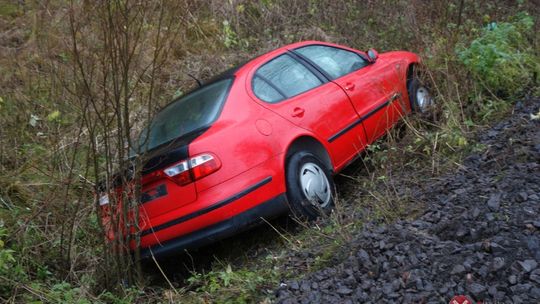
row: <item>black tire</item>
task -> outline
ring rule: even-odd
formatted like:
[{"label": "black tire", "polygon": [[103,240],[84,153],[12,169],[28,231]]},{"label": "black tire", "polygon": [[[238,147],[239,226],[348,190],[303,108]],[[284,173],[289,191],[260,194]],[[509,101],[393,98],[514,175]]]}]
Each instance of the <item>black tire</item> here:
[{"label": "black tire", "polygon": [[[407,87],[408,93],[412,111],[419,113],[426,113],[433,104],[433,101],[429,93],[429,88],[419,80],[419,77],[414,72],[412,78],[408,80]],[[429,98],[429,101],[422,101],[418,99],[419,92],[424,92],[428,94]]]},{"label": "black tire", "polygon": [[[288,158],[286,171],[287,197],[293,215],[301,219],[308,220],[312,220],[323,214],[329,214],[334,206],[335,189],[333,180],[329,169],[312,153],[305,151],[299,151]],[[305,178],[307,173],[313,176],[317,176],[321,179],[326,178],[327,186],[318,187],[320,189],[327,188],[322,195],[326,200],[326,190],[330,196],[328,201],[323,203],[321,199],[313,200],[308,197],[302,187],[301,175]],[[317,183],[317,185],[323,185],[326,183]],[[304,168],[304,172],[300,171]],[[314,175],[314,173],[319,175]]]}]

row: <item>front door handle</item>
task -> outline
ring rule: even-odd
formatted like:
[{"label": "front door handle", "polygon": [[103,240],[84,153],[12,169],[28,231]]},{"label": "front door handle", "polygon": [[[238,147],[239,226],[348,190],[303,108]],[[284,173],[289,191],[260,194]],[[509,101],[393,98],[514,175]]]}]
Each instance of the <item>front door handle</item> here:
[{"label": "front door handle", "polygon": [[353,83],[348,83],[350,82],[346,83],[344,87],[346,89],[344,90],[351,91],[355,88],[355,84]]},{"label": "front door handle", "polygon": [[303,108],[297,107],[295,108],[294,109],[292,115],[291,113],[292,117],[299,117],[299,118],[303,117],[305,110]]}]

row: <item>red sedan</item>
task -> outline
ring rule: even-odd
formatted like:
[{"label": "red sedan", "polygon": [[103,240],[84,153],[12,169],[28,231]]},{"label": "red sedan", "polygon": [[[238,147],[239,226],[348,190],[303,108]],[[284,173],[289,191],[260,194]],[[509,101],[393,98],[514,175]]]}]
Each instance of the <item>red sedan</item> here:
[{"label": "red sedan", "polygon": [[[311,220],[322,212],[329,212],[333,206],[333,176],[354,160],[371,143],[380,137],[402,117],[413,110],[424,111],[431,101],[428,91],[415,76],[414,69],[419,62],[418,56],[410,52],[398,51],[379,54],[371,49],[367,53],[339,45],[315,41],[306,41],[285,46],[258,57],[241,66],[227,71],[195,90],[169,104],[157,114],[143,136],[143,149],[149,158],[143,169],[142,194],[139,212],[142,256],[162,256],[183,249],[197,247],[231,235],[261,222],[261,218],[267,219],[291,211],[294,215]],[[103,210],[108,209],[108,196],[103,195],[100,200]],[[104,222],[108,222],[109,212],[103,212]]]}]

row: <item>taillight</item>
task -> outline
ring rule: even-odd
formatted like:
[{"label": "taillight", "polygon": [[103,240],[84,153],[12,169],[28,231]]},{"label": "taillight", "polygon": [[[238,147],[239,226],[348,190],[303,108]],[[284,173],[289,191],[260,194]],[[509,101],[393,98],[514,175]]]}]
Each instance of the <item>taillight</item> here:
[{"label": "taillight", "polygon": [[190,159],[190,163],[193,176],[194,180],[197,180],[201,178],[209,175],[220,169],[221,165],[220,161],[216,156],[209,154],[203,154],[194,157]]},{"label": "taillight", "polygon": [[101,192],[97,195],[99,195],[98,200],[101,212],[102,217],[106,217],[110,216],[110,198],[107,192]]},{"label": "taillight", "polygon": [[178,163],[173,166],[166,168],[163,172],[174,181],[179,185],[183,185],[191,182],[192,181],[191,174],[189,170],[189,168],[188,161],[183,161],[179,163]]},{"label": "taillight", "polygon": [[163,172],[175,182],[180,185],[184,185],[209,175],[220,169],[221,163],[219,159],[213,154],[209,153],[205,153],[193,157],[187,160],[185,160],[165,169]]},{"label": "taillight", "polygon": [[108,194],[101,194],[101,196],[99,198],[99,204],[100,206],[104,206],[109,204],[109,198]]}]

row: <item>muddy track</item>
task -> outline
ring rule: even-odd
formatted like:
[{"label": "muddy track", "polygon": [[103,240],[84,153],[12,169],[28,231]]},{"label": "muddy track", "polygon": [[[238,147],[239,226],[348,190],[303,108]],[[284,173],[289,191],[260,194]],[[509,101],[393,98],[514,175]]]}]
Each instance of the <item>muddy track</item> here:
[{"label": "muddy track", "polygon": [[427,203],[426,211],[415,220],[399,221],[393,224],[380,226],[368,223],[343,250],[346,254],[332,266],[307,275],[303,279],[284,281],[276,292],[277,303],[447,303],[456,295],[467,295],[474,301],[513,303],[540,303],[540,120],[530,116],[539,112],[540,99],[530,99],[524,102],[517,103],[512,114],[506,119],[478,135],[478,141],[487,147],[484,151],[468,156],[459,170],[443,176],[415,193],[418,199]]}]

